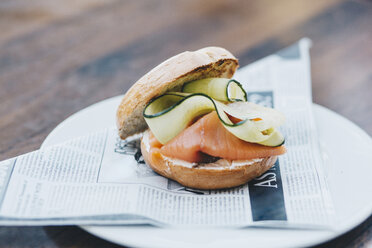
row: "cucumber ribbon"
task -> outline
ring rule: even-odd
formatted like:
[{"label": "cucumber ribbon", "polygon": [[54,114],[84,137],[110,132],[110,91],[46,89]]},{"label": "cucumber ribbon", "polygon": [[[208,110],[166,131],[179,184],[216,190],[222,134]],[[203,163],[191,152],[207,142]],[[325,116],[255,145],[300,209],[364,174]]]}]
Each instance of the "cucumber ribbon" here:
[{"label": "cucumber ribbon", "polygon": [[[284,122],[284,117],[275,110],[262,107],[246,101],[246,93],[238,82],[227,79],[202,79],[186,84],[182,90],[189,93],[181,92],[168,92],[150,101],[143,111],[144,118],[154,135],[162,144],[166,144],[188,126],[190,122],[197,117],[208,113],[215,110],[222,124],[227,130],[240,139],[249,142],[256,143],[268,146],[281,146],[284,142],[284,137],[274,128]],[[227,114],[243,120],[237,123],[233,123]],[[221,102],[226,100],[230,102],[236,101],[228,105]]]},{"label": "cucumber ribbon", "polygon": [[189,93],[203,93],[211,97],[216,100],[227,102],[243,101],[247,101],[247,95],[241,84],[237,81],[233,79],[219,78],[208,78],[189,82],[183,85],[182,92]]}]

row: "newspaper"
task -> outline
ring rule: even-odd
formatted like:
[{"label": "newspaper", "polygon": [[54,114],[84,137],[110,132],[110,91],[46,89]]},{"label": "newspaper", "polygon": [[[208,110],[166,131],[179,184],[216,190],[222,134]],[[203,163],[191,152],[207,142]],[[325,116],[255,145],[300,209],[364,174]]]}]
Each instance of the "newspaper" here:
[{"label": "newspaper", "polygon": [[284,113],[288,118],[281,130],[286,137],[287,153],[279,158],[274,167],[248,184],[236,188],[221,190],[198,190],[185,187],[153,172],[144,161],[140,149],[140,135],[121,141],[114,127],[108,127],[103,130],[0,162],[0,225],[59,225],[82,224],[108,225],[123,224],[143,224],[180,226],[230,226],[235,227],[260,225],[267,226],[301,226],[315,228],[331,227],[334,217],[334,211],[324,171],[312,109],[309,52],[311,42],[307,39],[302,39],[297,43],[279,52],[240,69],[235,78],[242,83],[248,94],[248,100],[265,106],[274,107]]}]

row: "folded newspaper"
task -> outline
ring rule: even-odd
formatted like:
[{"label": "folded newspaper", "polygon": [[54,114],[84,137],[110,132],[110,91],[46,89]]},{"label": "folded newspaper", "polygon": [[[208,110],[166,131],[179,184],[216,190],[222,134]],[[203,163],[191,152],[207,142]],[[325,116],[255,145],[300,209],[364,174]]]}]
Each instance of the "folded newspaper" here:
[{"label": "folded newspaper", "polygon": [[143,160],[140,149],[140,136],[120,141],[112,119],[112,126],[99,131],[7,160],[0,162],[0,225],[59,225],[82,224],[110,225],[117,224],[144,224],[180,226],[252,226],[256,225],[279,226],[330,227],[334,218],[334,211],[325,175],[312,108],[309,52],[310,44],[309,39],[302,39],[297,43],[275,54],[240,69],[236,74],[235,78],[242,83],[247,92],[249,101],[278,109],[287,116],[287,121],[281,130],[286,137],[287,153],[279,158],[274,167],[259,177],[240,187],[222,190],[197,190],[185,187],[176,182],[158,175],[151,170]]}]

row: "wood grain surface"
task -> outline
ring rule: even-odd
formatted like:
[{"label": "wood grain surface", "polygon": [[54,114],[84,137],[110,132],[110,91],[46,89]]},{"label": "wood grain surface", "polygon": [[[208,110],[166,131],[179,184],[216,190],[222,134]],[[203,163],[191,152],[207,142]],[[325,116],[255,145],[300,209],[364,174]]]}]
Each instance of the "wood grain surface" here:
[{"label": "wood grain surface", "polygon": [[[185,50],[194,50],[211,44],[226,47],[240,59],[241,65],[245,65],[274,52],[305,36],[314,40],[311,51],[312,63],[313,101],[344,115],[372,135],[372,1],[321,0],[317,1],[282,0],[228,1],[217,0],[195,1],[171,1],[71,0],[58,1],[42,0],[2,0],[0,6],[0,160],[8,158],[37,149],[50,131],[71,114],[98,101],[124,93],[137,79],[164,59]],[[79,227],[0,227],[0,247],[118,247],[92,236],[78,228]],[[340,237],[319,247],[372,247],[372,216],[364,223]]]}]

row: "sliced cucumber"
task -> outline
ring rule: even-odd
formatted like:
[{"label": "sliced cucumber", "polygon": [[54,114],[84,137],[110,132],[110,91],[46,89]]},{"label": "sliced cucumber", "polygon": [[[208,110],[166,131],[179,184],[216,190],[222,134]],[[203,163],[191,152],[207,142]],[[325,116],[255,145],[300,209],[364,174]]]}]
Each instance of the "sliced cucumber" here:
[{"label": "sliced cucumber", "polygon": [[245,141],[249,142],[262,144],[268,146],[277,146],[283,143],[284,139],[279,132],[272,128],[265,130],[260,130],[260,126],[256,121],[249,119],[244,119],[236,124],[232,123],[227,114],[232,109],[226,105],[213,99],[207,95],[202,93],[187,94],[187,93],[170,92],[156,98],[151,101],[144,109],[143,115],[149,127],[157,139],[164,145],[182,131],[194,118],[212,111],[216,110],[219,118],[224,127],[235,136]]},{"label": "sliced cucumber", "polygon": [[150,102],[145,108],[143,114],[144,118],[154,135],[159,141],[160,143],[165,144],[173,138],[184,129],[185,129],[190,122],[196,117],[208,113],[215,109],[214,105],[210,98],[200,94],[195,94],[187,96],[181,93],[166,93]]},{"label": "sliced cucumber", "polygon": [[192,81],[183,85],[182,92],[191,93],[203,93],[217,100],[225,102],[243,101],[247,101],[247,97],[246,93],[241,84],[237,81],[232,79],[222,78],[208,78],[199,80]]},{"label": "sliced cucumber", "polygon": [[282,125],[285,121],[285,116],[280,112],[274,109],[265,107],[249,102],[235,102],[228,104],[225,108],[225,112],[228,112],[232,116],[241,119],[256,119],[255,123],[261,131],[269,129],[273,127],[278,127]]},{"label": "sliced cucumber", "polygon": [[272,133],[271,134],[269,139],[265,140],[265,141],[258,143],[262,145],[275,147],[283,145],[285,143],[285,139],[283,135],[277,130],[276,129],[272,129]]}]

